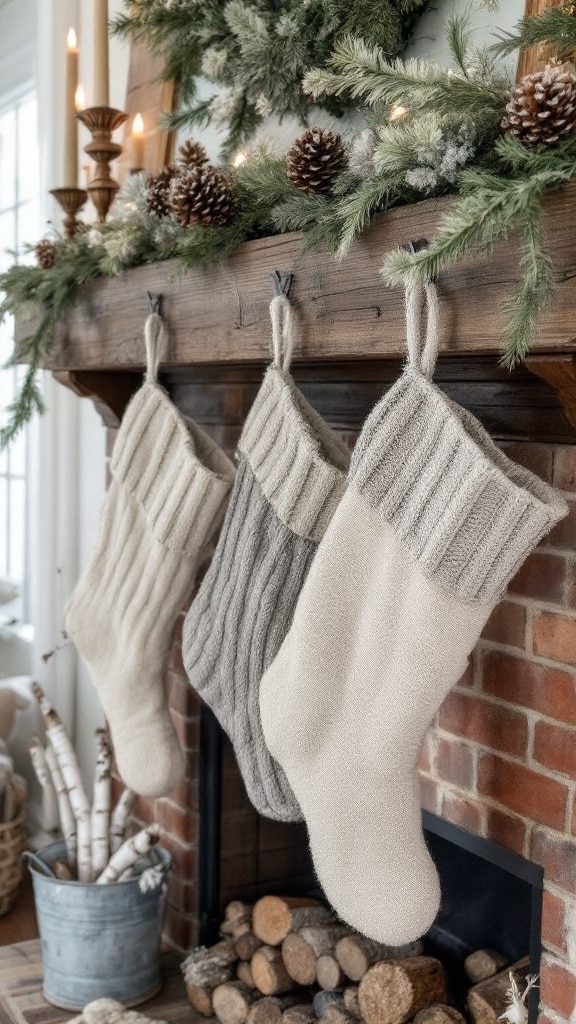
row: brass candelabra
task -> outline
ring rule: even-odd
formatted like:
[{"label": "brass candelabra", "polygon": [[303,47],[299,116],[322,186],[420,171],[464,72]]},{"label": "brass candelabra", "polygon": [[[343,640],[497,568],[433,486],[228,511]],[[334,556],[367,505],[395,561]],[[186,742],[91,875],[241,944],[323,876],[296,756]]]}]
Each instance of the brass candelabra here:
[{"label": "brass candelabra", "polygon": [[55,198],[66,215],[64,221],[64,227],[67,238],[71,238],[75,235],[79,228],[79,224],[76,218],[76,215],[86,202],[88,195],[87,191],[74,187],[64,187],[50,190],[51,193]]},{"label": "brass candelabra", "polygon": [[119,183],[112,178],[110,172],[110,163],[122,153],[122,146],[112,141],[112,134],[129,116],[125,113],[110,107],[98,106],[79,111],[76,115],[89,130],[93,140],[83,149],[96,163],[95,171],[87,185],[87,190],[98,214],[98,222],[104,223],[110,206],[119,187]]}]

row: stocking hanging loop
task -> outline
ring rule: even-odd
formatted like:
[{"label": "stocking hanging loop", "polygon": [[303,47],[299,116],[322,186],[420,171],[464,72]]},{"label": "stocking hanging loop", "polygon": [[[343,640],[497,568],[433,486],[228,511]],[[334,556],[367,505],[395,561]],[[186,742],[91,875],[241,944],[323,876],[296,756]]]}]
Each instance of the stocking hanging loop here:
[{"label": "stocking hanging loop", "polygon": [[[408,364],[418,368],[426,378],[431,379],[433,375],[438,354],[439,338],[439,310],[438,295],[436,285],[430,281],[423,285],[419,283],[407,285],[405,294]],[[421,324],[424,302],[427,308],[427,320],[425,341],[422,346],[422,331]]]},{"label": "stocking hanging loop", "polygon": [[155,311],[150,314],[146,320],[144,330],[147,362],[146,367],[146,383],[156,383],[157,381],[159,367],[163,353],[166,336],[163,321],[159,313]]},{"label": "stocking hanging loop", "polygon": [[283,295],[276,295],[270,305],[270,313],[272,328],[273,360],[274,365],[285,372],[289,370],[292,358],[294,342],[294,332],[292,310],[289,300]]}]

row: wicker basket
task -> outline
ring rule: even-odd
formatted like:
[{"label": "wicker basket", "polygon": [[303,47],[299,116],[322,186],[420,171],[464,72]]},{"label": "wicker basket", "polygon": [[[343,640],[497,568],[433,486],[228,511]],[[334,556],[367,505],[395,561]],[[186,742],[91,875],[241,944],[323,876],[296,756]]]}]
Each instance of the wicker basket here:
[{"label": "wicker basket", "polygon": [[26,845],[27,835],[25,815],[26,792],[22,780],[17,777],[11,777],[8,783],[15,808],[13,817],[9,821],[0,823],[0,916],[6,914],[12,905],[17,895],[23,877],[24,867],[22,859],[22,854]]}]

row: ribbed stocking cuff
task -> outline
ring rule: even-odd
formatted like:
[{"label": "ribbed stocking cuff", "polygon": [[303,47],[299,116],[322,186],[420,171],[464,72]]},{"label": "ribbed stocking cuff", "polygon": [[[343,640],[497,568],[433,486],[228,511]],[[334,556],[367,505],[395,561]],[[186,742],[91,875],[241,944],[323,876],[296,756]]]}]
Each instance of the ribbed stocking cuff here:
[{"label": "ribbed stocking cuff", "polygon": [[234,479],[234,466],[213,441],[192,421],[182,416],[158,384],[148,382],[142,386],[128,405],[118,433],[111,462],[111,473],[134,497],[143,510],[150,528],[157,540],[171,549],[196,557],[200,549],[220,521],[225,501]]},{"label": "ribbed stocking cuff", "polygon": [[442,392],[416,369],[409,366],[388,394],[379,402],[366,422],[351,462],[351,486],[362,494],[372,507],[380,510],[406,545],[410,557],[417,561],[426,575],[466,600],[489,602],[498,599],[530,551],[569,510],[560,495],[529,471],[512,462],[495,445],[482,426],[472,415],[457,408]]},{"label": "ribbed stocking cuff", "polygon": [[346,446],[305,399],[288,373],[271,366],[267,371],[244,427],[238,446],[239,451],[246,457],[265,495],[273,506],[279,519],[298,536],[320,541],[345,490],[350,454]]}]

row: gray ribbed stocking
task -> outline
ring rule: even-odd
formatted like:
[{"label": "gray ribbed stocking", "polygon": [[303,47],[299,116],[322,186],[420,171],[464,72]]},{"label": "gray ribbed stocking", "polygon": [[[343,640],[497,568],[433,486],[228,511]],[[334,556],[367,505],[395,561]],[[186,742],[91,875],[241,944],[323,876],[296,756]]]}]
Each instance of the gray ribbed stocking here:
[{"label": "gray ribbed stocking", "polygon": [[303,397],[290,375],[291,341],[290,306],[285,298],[275,298],[271,307],[275,358],[266,375],[248,417],[238,445],[238,471],[220,538],[211,565],[187,616],[184,631],[184,662],[191,683],[213,710],[232,741],[250,800],[264,816],[293,822],[302,816],[282,770],[267,751],[262,734],[258,701],[259,682],[285,637],[293,614],[295,603],[317,548],[345,488],[349,451]]},{"label": "gray ribbed stocking", "polygon": [[109,723],[118,767],[124,782],[137,793],[158,797],[175,787],[184,773],[185,761],[169,713],[164,681],[164,669],[176,620],[192,584],[196,559],[221,520],[235,470],[229,459],[197,425],[179,413],[156,379],[163,333],[160,318],[154,314],[146,324],[148,367],[146,381],[128,405],[117,436],[110,468],[113,479],[105,500],[95,550],[72,595],[66,613],[66,629],[89,668]]},{"label": "gray ribbed stocking", "polygon": [[263,732],[272,754],[282,765],[306,819],[317,877],[330,903],[345,921],[371,938],[392,945],[410,942],[428,930],[439,908],[439,882],[422,834],[417,763],[422,738],[441,702],[461,675],[484,624],[514,573],[534,546],[567,511],[564,501],[546,484],[505,457],[475,418],[454,406],[431,381],[437,346],[435,288],[427,285],[430,316],[427,344],[419,353],[420,289],[411,290],[407,298],[409,362],[402,376],[368,416],[353,456],[348,487],[321,542],[298,601],[290,631],[263,679],[260,692]]}]

